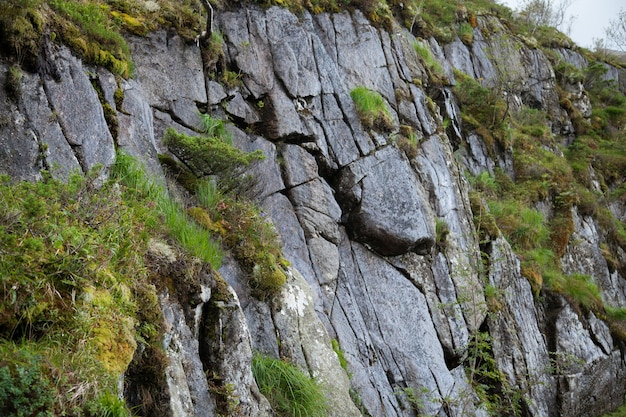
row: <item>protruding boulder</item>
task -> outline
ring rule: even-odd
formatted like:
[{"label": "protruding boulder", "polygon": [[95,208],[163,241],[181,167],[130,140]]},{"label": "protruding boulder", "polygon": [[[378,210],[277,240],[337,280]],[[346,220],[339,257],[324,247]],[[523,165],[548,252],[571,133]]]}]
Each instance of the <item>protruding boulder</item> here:
[{"label": "protruding boulder", "polygon": [[386,256],[397,255],[412,251],[421,254],[427,254],[433,245],[435,238],[434,217],[428,204],[428,199],[403,153],[395,147],[389,146],[355,162],[341,170],[336,188],[343,204],[345,221],[354,239],[366,244],[379,253]]}]

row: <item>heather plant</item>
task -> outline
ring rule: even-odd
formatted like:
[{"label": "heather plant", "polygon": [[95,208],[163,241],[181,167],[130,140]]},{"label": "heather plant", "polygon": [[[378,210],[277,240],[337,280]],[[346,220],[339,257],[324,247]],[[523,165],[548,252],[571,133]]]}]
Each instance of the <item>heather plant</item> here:
[{"label": "heather plant", "polygon": [[[164,143],[173,154],[198,178],[210,176],[216,176],[222,190],[244,193],[252,187],[254,179],[245,172],[252,163],[264,159],[263,153],[259,150],[250,153],[244,152],[231,145],[227,135],[221,134],[222,128],[218,126],[209,126],[212,135],[189,136],[178,132],[172,128],[166,129],[164,136]],[[205,124],[214,122],[205,121]]]}]

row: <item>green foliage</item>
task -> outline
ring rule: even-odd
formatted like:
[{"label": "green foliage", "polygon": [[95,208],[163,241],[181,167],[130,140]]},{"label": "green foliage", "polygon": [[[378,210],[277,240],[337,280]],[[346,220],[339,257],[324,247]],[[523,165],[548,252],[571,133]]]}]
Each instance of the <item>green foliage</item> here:
[{"label": "green foliage", "polygon": [[200,127],[203,134],[208,137],[217,138],[229,145],[232,145],[232,134],[227,130],[225,122],[223,120],[215,118],[208,114],[201,113],[200,115],[202,123]]},{"label": "green foliage", "polygon": [[40,365],[42,358],[26,349],[18,350],[13,346],[0,345],[0,397],[0,415],[7,417],[51,417],[56,393],[49,379]]},{"label": "green foliage", "polygon": [[348,363],[344,353],[340,346],[339,341],[335,339],[331,339],[331,344],[334,351],[336,353],[339,360],[340,365],[346,372],[348,367]]},{"label": "green foliage", "polygon": [[116,74],[126,77],[130,76],[133,68],[129,47],[111,18],[108,7],[95,2],[81,2],[74,0],[51,0],[47,2],[56,13],[53,18],[55,30],[61,41],[69,46],[82,57],[89,62],[106,67]]},{"label": "green foliage", "polygon": [[441,65],[433,56],[428,45],[423,45],[420,41],[415,41],[413,44],[414,49],[423,64],[427,70],[429,74],[431,79],[436,83],[443,84],[445,81],[445,75],[443,69]]},{"label": "green foliage", "polygon": [[393,127],[393,121],[385,100],[380,94],[365,87],[355,87],[350,93],[351,97],[355,104],[357,112],[365,128],[371,128],[383,130],[391,130]]},{"label": "green foliage", "polygon": [[220,191],[215,183],[210,181],[201,181],[196,192],[197,197],[202,207],[191,208],[188,213],[199,223],[209,230],[220,235],[222,240],[240,262],[248,274],[249,278],[249,283],[255,295],[260,298],[270,297],[278,293],[286,281],[286,275],[283,268],[289,264],[282,256],[282,249],[279,237],[273,225],[266,217],[265,213],[249,201],[236,198],[231,194]]},{"label": "green foliage", "polygon": [[471,45],[473,41],[474,34],[473,32],[473,28],[471,24],[467,22],[462,22],[459,26],[457,30],[457,35],[461,40],[464,44]]},{"label": "green foliage", "polygon": [[277,414],[282,417],[299,417],[303,416],[314,417],[327,416],[326,399],[317,382],[295,366],[283,360],[276,359],[257,353],[253,358],[252,367],[253,374],[261,392],[268,400]]},{"label": "green foliage", "polygon": [[407,125],[401,125],[400,128],[399,138],[397,140],[397,145],[405,154],[407,158],[412,159],[416,157],[418,153],[419,140],[417,136],[411,127]]},{"label": "green foliage", "polygon": [[493,197],[497,196],[498,190],[498,185],[494,176],[491,175],[488,171],[484,171],[475,177],[470,178],[470,183],[474,188],[482,193],[486,196]]},{"label": "green foliage", "polygon": [[98,397],[98,398],[91,407],[90,414],[94,417],[133,417],[124,400],[112,393],[107,391]]},{"label": "green foliage", "polygon": [[400,401],[404,401],[408,404],[408,408],[420,414],[424,406],[424,401],[415,391],[412,387],[407,387],[403,388],[395,388],[394,393]]},{"label": "green foliage", "polygon": [[234,254],[248,274],[250,286],[257,297],[262,298],[270,297],[278,293],[286,281],[287,277],[285,267],[289,264],[282,256],[282,249],[279,237],[273,225],[262,210],[248,200],[247,195],[254,184],[252,176],[244,173],[250,164],[265,157],[260,150],[248,154],[232,146],[232,138],[223,121],[203,114],[201,128],[207,136],[198,136],[192,137],[178,133],[172,129],[166,129],[164,141],[170,150],[181,160],[199,180],[186,182],[195,186],[190,191],[194,192],[201,206],[189,208],[187,212],[202,228],[220,236],[222,241]]},{"label": "green foliage", "polygon": [[[0,348],[4,362],[13,377],[19,372],[43,397],[32,396],[32,406],[37,408],[49,393],[54,396],[54,404],[47,408],[56,415],[107,415],[92,413],[102,392],[117,393],[117,380],[132,360],[138,341],[157,344],[161,312],[152,300],[156,300],[155,288],[148,284],[149,278],[143,256],[149,235],[162,233],[154,207],[154,201],[114,182],[102,182],[99,171],[95,171],[88,176],[73,175],[66,184],[46,176],[38,183],[11,183],[7,177],[0,181],[0,310]],[[30,368],[25,368],[19,355],[28,353]],[[107,409],[118,410],[120,404],[110,403]],[[5,369],[3,378],[9,377]]]},{"label": "green foliage", "polygon": [[10,97],[17,101],[21,98],[21,94],[22,72],[18,66],[13,65],[8,68],[5,84],[4,86],[5,90]]},{"label": "green foliage", "polygon": [[491,149],[496,142],[500,143],[503,147],[508,147],[508,137],[503,127],[503,123],[508,114],[508,107],[495,88],[488,88],[484,86],[477,80],[459,71],[454,72],[457,83],[453,89],[459,103],[461,110],[462,119],[464,123],[464,129],[469,130],[474,130],[482,136],[488,145],[488,149]]},{"label": "green foliage", "polygon": [[169,234],[179,242],[181,246],[200,259],[211,264],[216,270],[221,265],[222,254],[219,244],[209,238],[205,229],[190,219],[182,205],[172,198],[162,184],[156,183],[153,179],[149,178],[134,158],[119,152],[112,171],[112,176],[141,198],[147,198],[155,203],[157,212],[164,217]]},{"label": "green foliage", "polygon": [[591,276],[583,274],[577,274],[565,275],[555,271],[550,271],[550,273],[545,274],[546,284],[552,290],[563,294],[578,305],[589,311],[604,312],[604,304],[601,297],[600,291],[597,285],[593,280]]},{"label": "green foliage", "polygon": [[439,250],[445,250],[447,238],[450,232],[449,226],[445,220],[437,218],[435,223],[436,237],[436,244]]},{"label": "green foliage", "polygon": [[41,39],[46,23],[46,19],[40,8],[42,2],[39,0],[5,0],[0,7],[0,37],[3,41],[0,44],[0,49],[6,54],[15,58],[18,64],[22,65],[29,70],[36,70],[41,46]]},{"label": "green foliage", "polygon": [[6,0],[0,7],[0,37],[4,42],[1,46],[8,55],[16,58],[18,63],[24,65],[27,70],[36,71],[44,33],[52,33],[52,40],[62,43],[70,47],[87,62],[105,67],[114,73],[126,77],[132,76],[133,66],[128,46],[122,35],[123,30],[143,37],[147,32],[162,28],[173,28],[185,39],[189,41],[202,31],[201,5],[194,0],[162,0],[158,2],[139,2],[128,0],[100,0],[87,2],[78,0],[52,0],[45,2],[38,0]]},{"label": "green foliage", "polygon": [[[245,175],[245,170],[251,163],[264,159],[263,153],[259,150],[249,153],[244,152],[234,147],[221,136],[190,136],[177,132],[172,128],[167,128],[164,135],[164,142],[168,149],[182,161],[193,173],[197,177],[216,176],[221,188],[228,191],[245,190],[251,187],[252,177]],[[211,133],[217,134],[221,128],[213,126]]]},{"label": "green foliage", "polygon": [[620,407],[612,412],[605,414],[601,417],[626,417],[626,405],[624,405]]},{"label": "green foliage", "polygon": [[505,200],[501,201],[490,201],[489,208],[497,223],[499,228],[516,250],[528,250],[536,247],[540,247],[545,244],[549,236],[549,232],[544,218],[542,214],[536,210],[525,207],[515,200]]},{"label": "green foliage", "polygon": [[492,339],[488,332],[477,331],[472,335],[467,348],[467,355],[465,363],[465,367],[468,378],[478,396],[490,415],[507,415],[522,416],[521,404],[525,394],[518,388],[510,386],[507,378],[498,368],[492,349]]}]

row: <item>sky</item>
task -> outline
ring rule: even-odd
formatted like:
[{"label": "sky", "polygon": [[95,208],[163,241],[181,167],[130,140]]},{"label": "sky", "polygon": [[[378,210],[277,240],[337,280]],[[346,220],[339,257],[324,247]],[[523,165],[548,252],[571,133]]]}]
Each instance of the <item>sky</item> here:
[{"label": "sky", "polygon": [[[574,18],[569,35],[572,40],[580,46],[593,49],[593,38],[604,39],[605,37],[604,30],[609,24],[611,20],[615,20],[620,10],[626,10],[626,1],[622,0],[574,0],[568,10],[568,15],[574,16]],[[499,3],[504,4],[515,10],[520,8],[520,5],[526,4],[528,0],[497,0]],[[557,4],[561,0],[552,0]]]}]

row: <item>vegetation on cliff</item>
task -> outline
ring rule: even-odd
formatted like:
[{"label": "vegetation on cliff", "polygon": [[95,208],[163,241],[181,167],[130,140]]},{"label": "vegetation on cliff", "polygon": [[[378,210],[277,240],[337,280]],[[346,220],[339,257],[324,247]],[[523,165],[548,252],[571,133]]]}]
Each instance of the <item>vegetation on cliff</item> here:
[{"label": "vegetation on cliff", "polygon": [[[128,367],[138,344],[158,350],[160,316],[156,293],[161,282],[153,282],[149,262],[143,257],[149,236],[163,236],[218,269],[221,258],[219,246],[207,234],[229,247],[250,278],[250,287],[259,299],[278,293],[287,278],[277,234],[261,209],[249,203],[245,193],[255,186],[245,170],[262,156],[257,152],[248,154],[232,147],[223,125],[207,117],[205,135],[190,136],[168,128],[164,143],[178,159],[165,157],[161,161],[195,199],[190,208],[172,199],[163,186],[146,178],[127,156],[119,155],[111,180],[100,185],[96,173],[62,184],[46,175],[42,182],[12,184],[8,178],[0,181],[0,270],[3,274],[0,307],[0,400],[26,409],[31,414],[103,415],[115,409],[121,415],[130,413],[117,394],[117,377]],[[454,92],[461,106],[463,129],[482,136],[492,157],[504,148],[512,153],[513,172],[499,169],[470,178],[473,189],[471,201],[483,249],[487,252],[490,240],[501,234],[510,242],[538,299],[551,292],[563,295],[580,311],[590,311],[608,321],[615,337],[626,339],[625,309],[606,304],[592,275],[563,272],[559,265],[574,230],[572,209],[592,217],[604,232],[603,253],[611,270],[626,271],[620,252],[626,250],[626,228],[607,207],[626,201],[626,136],[626,99],[605,76],[606,66],[595,60],[583,71],[563,63],[546,51],[553,61],[559,84],[560,104],[575,125],[576,133],[568,144],[551,130],[551,114],[528,106],[513,109],[504,96],[505,88],[492,88],[465,74],[456,71]],[[99,2],[12,0],[0,10],[0,29],[4,50],[17,63],[34,70],[47,41],[63,42],[92,64],[103,65],[124,78],[132,74],[132,60],[121,30],[140,36],[159,27],[173,27],[190,40],[200,31],[200,8],[198,2],[144,2],[139,5],[123,1]],[[360,7],[372,21],[387,24],[394,15],[416,35],[447,41],[457,35],[464,43],[471,44],[480,13],[498,13],[511,28],[532,32],[491,0],[458,3],[430,2],[348,2],[340,7]],[[381,95],[360,87],[351,92],[365,126],[392,130],[390,111]],[[583,82],[594,109],[590,117],[583,117],[565,90],[566,83]],[[438,87],[451,81],[444,79],[428,48],[417,42],[414,49]],[[548,28],[532,29],[535,40],[523,39],[527,44],[549,46],[567,44],[567,39]],[[333,2],[290,2],[286,0],[273,3],[317,12],[341,9]],[[14,65],[6,86],[9,93],[19,95],[19,72]],[[443,251],[447,233],[445,223],[437,223],[437,247]],[[488,339],[479,362],[492,360]],[[406,152],[408,156],[417,154],[417,139],[413,138]],[[18,412],[7,407],[6,414]]]}]

